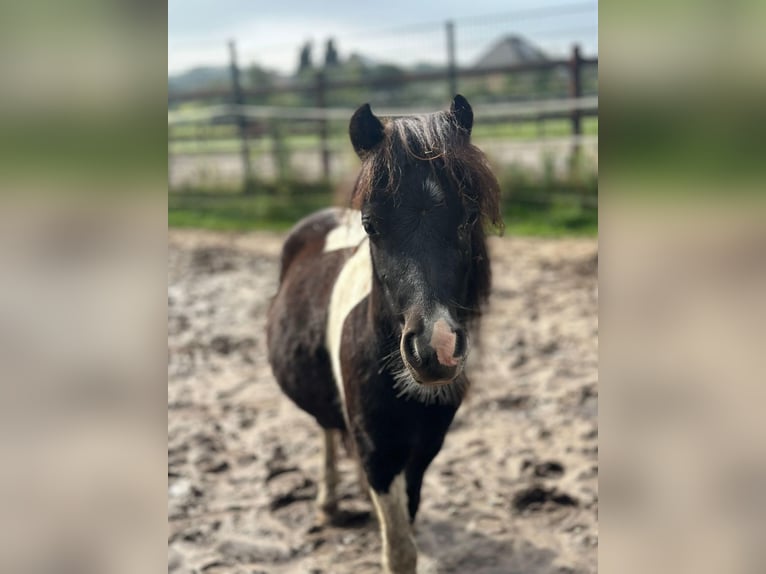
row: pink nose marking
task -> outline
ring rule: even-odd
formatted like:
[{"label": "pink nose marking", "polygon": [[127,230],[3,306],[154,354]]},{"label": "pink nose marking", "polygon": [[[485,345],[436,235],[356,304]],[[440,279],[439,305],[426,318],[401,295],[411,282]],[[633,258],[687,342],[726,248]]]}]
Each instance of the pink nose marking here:
[{"label": "pink nose marking", "polygon": [[446,321],[440,319],[435,322],[430,343],[431,347],[435,349],[439,363],[445,366],[455,366],[459,363],[454,357],[456,342],[456,336]]}]

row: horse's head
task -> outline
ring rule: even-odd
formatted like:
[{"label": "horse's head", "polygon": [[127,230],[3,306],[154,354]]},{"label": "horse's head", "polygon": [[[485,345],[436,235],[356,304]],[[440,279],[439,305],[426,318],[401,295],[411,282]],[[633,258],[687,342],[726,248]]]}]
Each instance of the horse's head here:
[{"label": "horse's head", "polygon": [[478,317],[489,292],[490,274],[484,231],[485,224],[502,225],[499,212],[499,188],[483,154],[469,142],[474,113],[466,99],[457,95],[448,111],[423,116],[378,119],[367,105],[360,107],[351,118],[350,135],[354,148],[362,160],[362,168],[354,193],[354,203],[361,211],[364,228],[369,236],[373,269],[374,295],[398,328],[399,350],[406,369],[399,377],[410,377],[418,386],[437,387],[452,382],[461,374],[469,349],[469,328]]}]

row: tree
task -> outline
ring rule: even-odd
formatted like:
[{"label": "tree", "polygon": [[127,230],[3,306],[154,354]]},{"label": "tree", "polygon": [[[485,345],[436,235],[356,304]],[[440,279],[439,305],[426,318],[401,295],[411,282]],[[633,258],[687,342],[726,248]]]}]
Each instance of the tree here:
[{"label": "tree", "polygon": [[325,67],[329,68],[338,66],[339,60],[338,53],[334,43],[334,40],[331,38],[327,40],[325,54]]},{"label": "tree", "polygon": [[253,87],[260,88],[264,88],[272,86],[274,82],[274,72],[268,70],[256,64],[252,64],[247,71],[249,82]]},{"label": "tree", "polygon": [[302,47],[300,52],[299,63],[297,74],[300,74],[312,68],[312,46],[311,41],[307,41]]},{"label": "tree", "polygon": [[401,105],[407,99],[403,97],[406,85],[405,80],[406,72],[401,68],[391,64],[380,64],[366,69],[364,74],[376,91],[379,101],[388,105]]},{"label": "tree", "polygon": [[[246,78],[248,87],[259,89],[268,89],[274,85],[277,74],[254,63],[246,69]],[[268,104],[271,98],[269,94],[262,94],[255,96],[250,96],[251,103],[262,105]]]}]

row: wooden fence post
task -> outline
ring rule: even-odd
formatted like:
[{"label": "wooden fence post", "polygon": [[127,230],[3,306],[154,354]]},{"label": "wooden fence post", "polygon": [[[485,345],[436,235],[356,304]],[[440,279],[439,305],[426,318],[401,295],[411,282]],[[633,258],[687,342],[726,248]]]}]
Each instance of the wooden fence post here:
[{"label": "wooden fence post", "polygon": [[[250,153],[247,132],[248,123],[247,118],[244,114],[237,114],[236,119],[239,134],[241,142],[241,152],[243,171],[243,193],[250,194],[254,193],[254,184],[250,160]],[[236,45],[234,40],[230,40],[229,45],[230,65],[232,88],[232,100],[235,105],[243,105],[245,103],[240,81],[240,72],[237,63]]]},{"label": "wooden fence post", "polygon": [[446,24],[447,54],[447,64],[448,96],[448,101],[451,101],[458,92],[457,83],[457,70],[455,50],[455,36],[454,21],[447,21]]},{"label": "wooden fence post", "polygon": [[[582,95],[582,83],[581,79],[582,61],[579,45],[575,44],[572,49],[572,54],[570,59],[569,90],[569,97],[572,99],[580,99]],[[572,134],[575,139],[572,148],[572,158],[573,162],[578,159],[580,150],[580,136],[582,135],[581,114],[579,109],[573,109],[571,112]]]},{"label": "wooden fence post", "polygon": [[[322,169],[322,173],[325,180],[329,180],[330,176],[330,153],[328,141],[328,122],[326,118],[322,118],[319,122],[319,129]],[[326,109],[326,80],[324,72],[321,69],[316,76],[316,104],[318,108]]]},{"label": "wooden fence post", "polygon": [[172,158],[173,157],[172,150],[172,143],[173,127],[168,123],[168,146],[167,150],[168,156],[167,155],[168,186],[170,192],[173,188],[173,178],[174,172]]}]

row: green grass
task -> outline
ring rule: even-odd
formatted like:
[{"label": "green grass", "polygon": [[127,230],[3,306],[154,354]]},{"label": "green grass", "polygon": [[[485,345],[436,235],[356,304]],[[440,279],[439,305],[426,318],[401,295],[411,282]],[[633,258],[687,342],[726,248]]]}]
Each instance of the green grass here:
[{"label": "green grass", "polygon": [[[220,139],[216,138],[173,141],[169,142],[169,149],[171,153],[238,153],[241,148],[241,141],[235,136]],[[307,134],[305,135],[291,135],[285,138],[284,146],[290,151],[313,150],[319,149],[321,143],[318,135]],[[254,138],[247,140],[251,151],[256,154],[271,153],[274,145],[272,138],[268,136],[260,138]],[[339,145],[346,142],[338,139],[330,139],[330,142]]]},{"label": "green grass", "polygon": [[[477,124],[472,131],[473,137],[477,139],[492,139],[496,138],[509,139],[536,139],[540,137],[564,137],[572,134],[571,122],[566,119],[546,120],[540,124],[534,121],[516,122],[505,122],[494,124]],[[582,131],[584,135],[598,135],[598,117],[582,118]]]},{"label": "green grass", "polygon": [[583,207],[577,202],[568,197],[561,197],[543,205],[516,203],[511,203],[504,208],[504,219],[506,226],[506,234],[521,236],[557,237],[573,236],[594,237],[598,235],[598,209]]},{"label": "green grass", "polygon": [[261,186],[253,196],[246,196],[238,192],[222,191],[216,190],[175,192],[168,195],[168,223],[170,227],[198,228],[231,231],[264,230],[286,230],[303,216],[332,204],[332,195],[327,191],[321,190],[303,195],[299,198],[287,195],[269,195],[270,189]]},{"label": "green grass", "polygon": [[[271,230],[286,230],[305,215],[334,203],[331,185],[320,183],[309,186],[303,183],[298,189],[296,184],[286,190],[278,190],[275,185],[258,184],[255,195],[246,196],[236,191],[218,190],[191,190],[170,193],[168,199],[168,223],[170,227],[208,229],[226,231]],[[556,237],[569,236],[596,236],[598,231],[598,209],[583,206],[578,196],[570,191],[554,193],[540,191],[537,195],[528,187],[516,199],[506,201],[503,211],[507,235]]]}]

